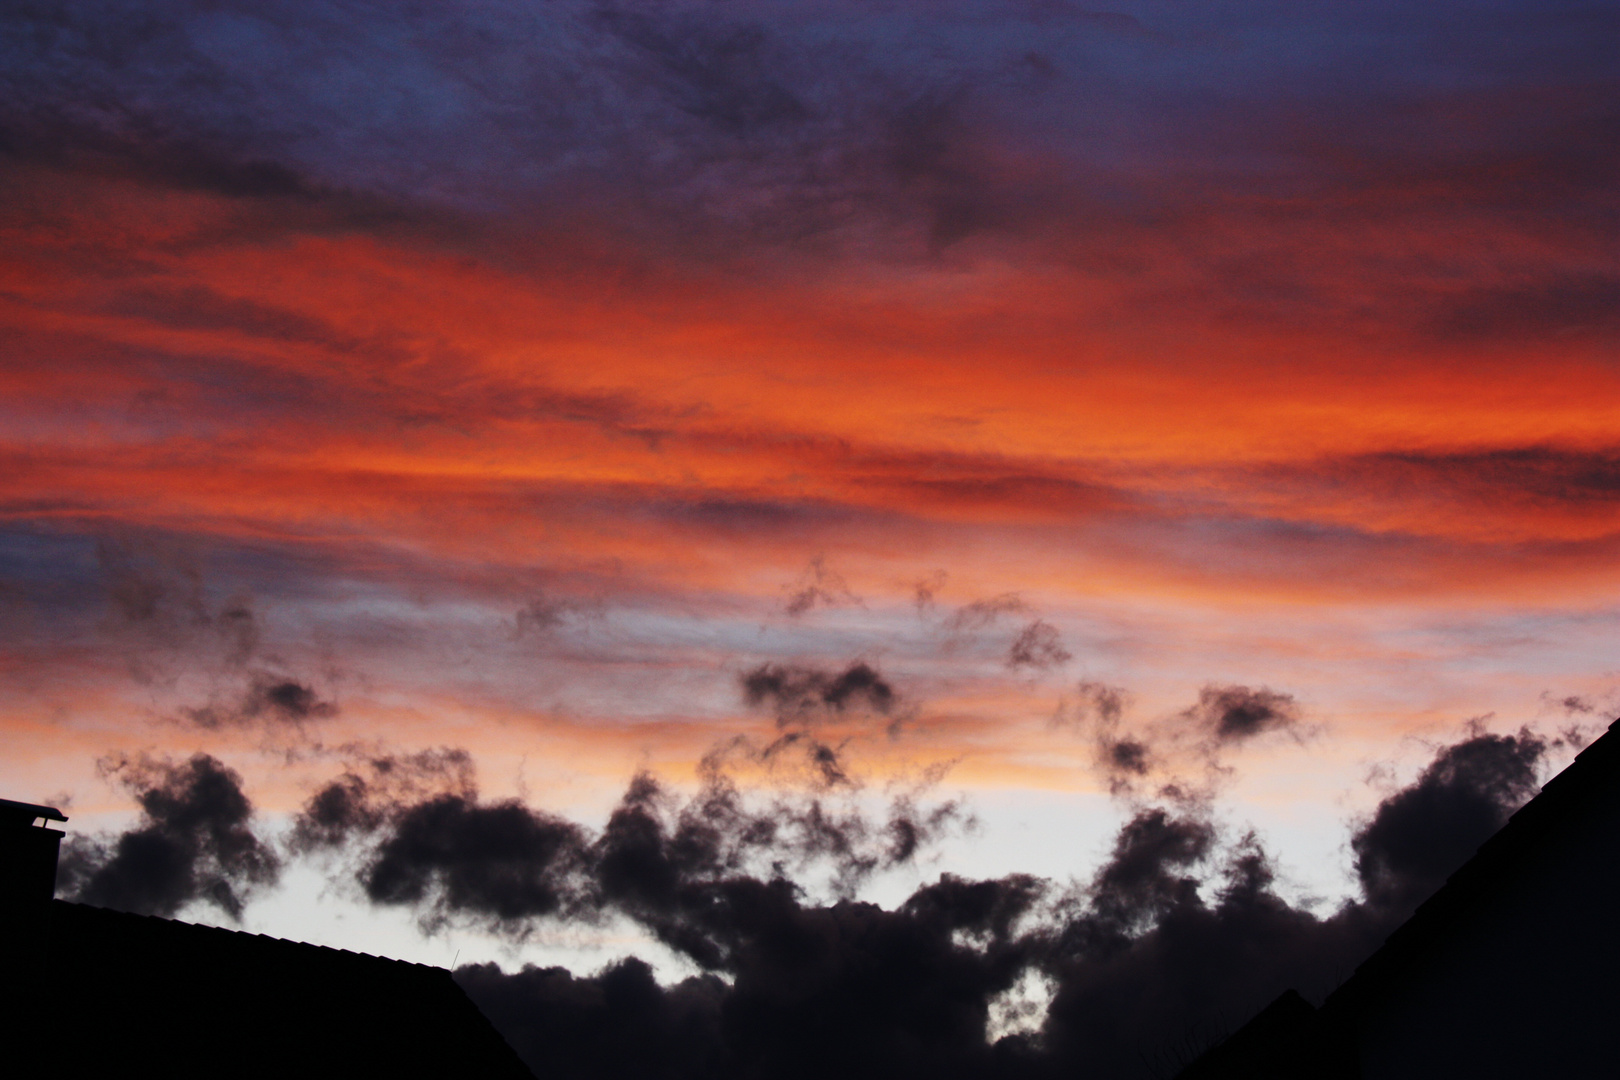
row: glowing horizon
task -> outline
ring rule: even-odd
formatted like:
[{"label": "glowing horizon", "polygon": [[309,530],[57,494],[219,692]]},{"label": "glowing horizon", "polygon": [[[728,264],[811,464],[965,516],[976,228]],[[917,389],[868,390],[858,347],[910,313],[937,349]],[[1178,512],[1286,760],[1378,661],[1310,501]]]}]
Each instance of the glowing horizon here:
[{"label": "glowing horizon", "polygon": [[[867,797],[927,777],[987,809],[981,837],[942,839],[929,871],[1000,872],[1023,804],[1096,810],[1117,780],[1100,766],[1085,685],[1124,691],[1123,726],[1159,748],[1131,797],[1192,784],[1233,822],[1310,823],[1275,843],[1320,895],[1347,881],[1342,823],[1377,802],[1376,769],[1410,770],[1474,721],[1493,731],[1591,729],[1620,710],[1620,437],[1620,265],[1615,257],[1614,20],[1569,6],[1301,8],[1144,2],[1107,14],[1056,2],[663,4],[643,13],[582,2],[454,6],[430,18],[349,9],[165,5],[150,29],[115,4],[0,18],[0,236],[0,638],[1,794],[81,807],[87,826],[128,821],[134,802],[96,769],[103,756],[217,754],[277,828],[356,754],[456,745],[472,753],[482,790],[600,819],[638,770],[690,788],[716,745],[776,737],[778,716],[743,692],[748,674],[778,664],[826,678],[868,663],[898,700],[816,727]],[[1287,700],[1288,723],[1214,756],[1196,747],[1201,693],[1234,687]],[[1067,824],[1040,872],[1085,878],[1112,817]],[[738,758],[750,791],[814,788],[816,775]],[[248,914],[274,933],[292,916],[269,899]]]}]

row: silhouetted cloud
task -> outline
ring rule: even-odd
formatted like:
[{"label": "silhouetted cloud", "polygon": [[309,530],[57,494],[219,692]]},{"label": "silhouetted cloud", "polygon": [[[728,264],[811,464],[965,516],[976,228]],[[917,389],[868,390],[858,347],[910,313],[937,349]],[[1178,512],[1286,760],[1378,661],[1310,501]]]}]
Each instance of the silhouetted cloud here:
[{"label": "silhouetted cloud", "polygon": [[[915,893],[899,911],[848,901],[820,908],[801,904],[788,882],[741,878],[717,882],[696,896],[689,915],[699,933],[724,945],[713,957],[728,980],[703,975],[664,989],[635,961],[621,963],[588,980],[534,967],[507,977],[486,966],[458,971],[458,980],[530,1062],[557,1062],[559,1075],[705,1077],[777,1076],[795,1080],[841,1073],[858,1077],[917,1075],[948,1077],[982,1074],[993,1058],[982,1037],[989,999],[1011,985],[1025,957],[1010,928],[1036,896],[1027,879],[969,883],[948,877]],[[609,1048],[615,1022],[642,1022]],[[622,1063],[627,1072],[608,1072],[610,1063]]]},{"label": "silhouetted cloud", "polygon": [[134,794],[143,814],[135,827],[109,842],[85,837],[71,837],[63,853],[59,882],[62,895],[87,903],[141,913],[169,916],[196,899],[210,902],[234,917],[240,917],[244,900],[257,888],[273,883],[279,875],[280,860],[252,831],[253,806],[242,790],[240,776],[211,756],[198,753],[182,764],[150,759],[117,759],[103,762],[104,774],[115,777]]},{"label": "silhouetted cloud", "polygon": [[199,727],[210,729],[244,725],[262,721],[278,724],[298,726],[310,721],[330,718],[337,714],[337,705],[322,699],[314,688],[296,679],[261,672],[254,676],[238,701],[228,704],[217,703],[180,710],[185,719]]},{"label": "silhouetted cloud", "polygon": [[[791,872],[819,861],[855,877],[907,860],[957,813],[953,807],[922,813],[902,798],[885,824],[833,812],[821,800],[752,808],[711,759],[703,789],[683,803],[647,774],[635,778],[598,836],[512,804],[480,805],[474,793],[424,794],[378,808],[370,781],[386,772],[367,762],[310,801],[300,826],[314,836],[370,837],[362,874],[382,865],[400,890],[366,888],[374,902],[405,902],[448,913],[453,887],[464,897],[457,911],[524,926],[542,918],[626,915],[706,973],[666,987],[637,959],[622,960],[592,976],[530,966],[508,976],[490,964],[462,968],[456,977],[531,1065],[563,1076],[782,1077],[917,1075],[1038,1080],[1056,1075],[1131,1076],[1148,1064],[1168,1065],[1167,1047],[1199,1049],[1291,986],[1317,997],[1337,983],[1531,793],[1545,744],[1535,736],[1476,733],[1439,751],[1414,783],[1387,796],[1351,841],[1364,894],[1324,918],[1277,895],[1271,860],[1252,833],[1226,842],[1205,804],[1137,805],[1116,836],[1109,858],[1084,885],[1068,888],[1027,874],[976,882],[945,874],[890,910],[847,899],[812,903]],[[995,1008],[1031,977],[1050,995],[1031,1030],[986,1038]],[[412,784],[452,782],[459,765],[451,758],[393,767]],[[1124,705],[1117,689],[1083,683],[1088,709],[1117,725]],[[576,876],[569,903],[533,887],[561,858]]]},{"label": "silhouetted cloud", "polygon": [[297,721],[334,715],[336,709],[332,704],[322,701],[311,687],[291,679],[263,679],[255,681],[244,708],[244,714],[251,717],[270,712],[292,721]]},{"label": "silhouetted cloud", "polygon": [[1026,626],[1010,646],[1006,663],[1011,668],[1028,667],[1038,669],[1044,669],[1059,665],[1071,659],[1072,655],[1063,647],[1061,637],[1056,628],[1042,620],[1035,620]]},{"label": "silhouetted cloud", "polygon": [[1172,1047],[1200,1050],[1290,987],[1317,998],[1337,984],[1534,792],[1534,767],[1545,749],[1540,740],[1523,732],[1514,737],[1478,733],[1443,749],[1413,784],[1388,796],[1352,840],[1364,895],[1323,918],[1276,895],[1272,862],[1252,833],[1221,849],[1216,828],[1202,809],[1144,807],[1122,827],[1109,862],[1099,869],[1080,902],[1046,929],[1048,947],[1038,958],[1055,988],[1040,1042],[1041,1066],[1061,1073],[1104,1076],[1139,1075],[1144,1066],[1173,1072]]},{"label": "silhouetted cloud", "polygon": [[1370,903],[1407,910],[1431,893],[1537,789],[1536,768],[1547,750],[1546,741],[1523,730],[1516,735],[1481,734],[1442,750],[1412,785],[1383,800],[1372,817],[1352,838],[1356,872]]},{"label": "silhouetted cloud", "polygon": [[1123,794],[1152,769],[1155,757],[1145,734],[1123,734],[1121,728],[1125,712],[1130,703],[1130,695],[1122,688],[1093,680],[1085,680],[1076,685],[1073,698],[1062,699],[1052,719],[1053,727],[1072,727],[1094,742],[1094,764],[1108,781],[1114,794]]},{"label": "silhouetted cloud", "polygon": [[341,847],[355,838],[375,832],[398,807],[446,794],[470,798],[475,794],[472,757],[460,748],[436,748],[404,755],[383,754],[361,759],[310,797],[296,817],[288,846],[296,852],[306,853]]},{"label": "silhouetted cloud", "polygon": [[1150,757],[1148,747],[1144,743],[1127,738],[1107,743],[1105,750],[1107,764],[1113,772],[1126,774],[1145,775],[1149,768]]},{"label": "silhouetted cloud", "polygon": [[578,976],[560,967],[541,968],[528,965],[509,975],[493,964],[461,966],[453,973],[461,986],[535,1073],[565,1080],[634,1077],[656,1080],[694,1080],[731,1075],[722,1026],[722,1008],[730,989],[717,975],[704,974],[667,987],[658,984],[648,964],[630,957],[593,976]]},{"label": "silhouetted cloud", "polygon": [[1212,823],[1201,816],[1148,809],[1124,826],[1112,860],[1093,879],[1091,903],[1054,932],[1051,949],[1041,960],[1054,989],[1041,1037],[1041,1065],[1058,1073],[1114,1077],[1173,1072],[1170,1049],[1190,1042],[1198,1050],[1291,985],[1319,995],[1369,951],[1389,927],[1372,921],[1354,904],[1324,921],[1276,896],[1269,859],[1252,838],[1242,838],[1218,859]]},{"label": "silhouetted cloud", "polygon": [[442,750],[404,757],[381,756],[357,764],[310,796],[294,825],[288,849],[302,854],[337,854],[370,902],[415,908],[428,930],[453,920],[471,921],[511,937],[526,937],[540,922],[615,910],[630,916],[702,964],[713,952],[684,919],[684,906],[698,889],[769,866],[780,872],[818,865],[828,873],[833,891],[847,895],[875,871],[908,863],[965,817],[955,802],[921,806],[913,795],[898,795],[876,819],[856,807],[837,808],[821,798],[777,799],[753,808],[726,774],[726,747],[702,762],[703,785],[682,803],[647,773],[635,776],[599,837],[582,826],[508,800],[492,803],[480,801],[465,752]]},{"label": "silhouetted cloud", "polygon": [[429,923],[453,916],[470,916],[506,929],[528,919],[557,914],[575,902],[582,885],[583,834],[574,824],[531,810],[513,799],[484,804],[460,795],[444,794],[395,812],[385,837],[373,848],[360,877],[367,896],[376,903],[410,905],[431,913]]},{"label": "silhouetted cloud", "polygon": [[745,699],[750,706],[771,708],[780,724],[813,722],[821,718],[864,710],[886,716],[896,708],[899,696],[890,683],[870,664],[857,661],[838,672],[805,666],[766,663],[744,673],[740,680]]},{"label": "silhouetted cloud", "polygon": [[770,710],[780,734],[762,747],[745,735],[733,738],[711,752],[710,758],[717,763],[727,756],[740,756],[777,769],[793,759],[807,765],[814,784],[824,789],[853,785],[843,759],[842,745],[829,744],[816,729],[847,719],[883,719],[890,736],[899,732],[901,698],[892,685],[875,668],[864,662],[854,662],[841,671],[798,665],[763,664],[740,675],[739,682],[746,705]]},{"label": "silhouetted cloud", "polygon": [[460,917],[511,933],[525,933],[530,920],[580,908],[587,886],[583,831],[574,824],[511,800],[482,803],[471,780],[470,760],[464,751],[440,750],[402,757],[378,756],[345,773],[313,794],[296,820],[289,846],[298,851],[344,850],[353,843],[361,849],[353,872],[371,902],[415,908],[428,929]]},{"label": "silhouetted cloud", "polygon": [[1206,686],[1200,692],[1198,703],[1186,715],[1207,730],[1217,743],[1238,743],[1271,731],[1295,729],[1300,720],[1298,704],[1291,695],[1263,688],[1253,689],[1243,686],[1230,685],[1226,686]]}]

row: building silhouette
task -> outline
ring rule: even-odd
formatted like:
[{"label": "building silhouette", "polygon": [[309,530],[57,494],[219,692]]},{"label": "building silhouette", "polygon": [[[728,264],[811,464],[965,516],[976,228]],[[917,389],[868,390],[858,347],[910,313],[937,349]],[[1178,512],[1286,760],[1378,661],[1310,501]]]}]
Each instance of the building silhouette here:
[{"label": "building silhouette", "polygon": [[427,1076],[532,1079],[532,1075],[444,969],[214,927],[138,915],[52,899],[60,832],[43,823],[67,819],[53,808],[0,800],[0,917],[3,921],[0,1073],[10,1076],[107,1077],[141,1074],[169,1077],[304,1077]]},{"label": "building silhouette", "polygon": [[1291,989],[1180,1073],[1179,1080],[1238,1077],[1257,1080],[1389,1080],[1446,1077],[1620,1077],[1620,806],[1620,726],[1619,719],[1486,842],[1317,1009]]}]

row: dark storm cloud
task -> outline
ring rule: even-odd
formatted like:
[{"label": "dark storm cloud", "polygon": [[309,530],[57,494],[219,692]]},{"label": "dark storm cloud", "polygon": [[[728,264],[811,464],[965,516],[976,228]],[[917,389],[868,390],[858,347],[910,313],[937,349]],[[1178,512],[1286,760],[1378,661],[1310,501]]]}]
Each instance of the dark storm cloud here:
[{"label": "dark storm cloud", "polygon": [[[1276,896],[1269,860],[1252,840],[1241,840],[1215,866],[1200,868],[1198,859],[1211,856],[1207,821],[1148,811],[1127,825],[1124,833],[1140,839],[1117,848],[1115,864],[1098,873],[1095,905],[1060,928],[1043,963],[1055,987],[1041,1038],[1041,1065],[1102,1077],[1142,1076],[1144,1067],[1160,1075],[1174,1075],[1173,1047],[1198,1050],[1292,985],[1318,996],[1367,953],[1390,927],[1353,905],[1324,921]],[[1211,894],[1207,900],[1199,896],[1198,885]]]},{"label": "dark storm cloud", "polygon": [[577,976],[563,968],[525,966],[519,973],[505,974],[494,964],[463,966],[454,973],[459,984],[526,1062],[558,1080],[596,1080],[603,1077],[642,1077],[648,1080],[684,1080],[727,1075],[721,1010],[729,989],[718,976],[706,973],[667,987],[658,984],[648,964],[630,957],[593,976]]},{"label": "dark storm cloud", "polygon": [[[1008,939],[1015,916],[1033,900],[1025,881],[967,883],[947,878],[914,894],[900,911],[845,900],[830,906],[808,906],[788,879],[712,873],[712,859],[691,856],[677,834],[667,834],[645,816],[639,803],[628,799],[602,837],[604,893],[668,943],[705,967],[729,975],[732,984],[722,1003],[721,1025],[705,1043],[718,1049],[727,1075],[823,1076],[830,1069],[855,1067],[861,1075],[901,1063],[898,1053],[918,1055],[912,1066],[944,1067],[959,1053],[983,1059],[982,1029],[988,995],[1009,984],[1017,971],[1016,952]],[[990,941],[981,951],[956,944],[956,933],[972,933]]]},{"label": "dark storm cloud", "polygon": [[746,703],[752,707],[769,709],[776,717],[779,725],[812,723],[818,720],[864,711],[882,716],[889,716],[900,702],[900,695],[879,671],[867,663],[857,661],[840,671],[797,665],[763,664],[744,673],[739,679]]},{"label": "dark storm cloud", "polygon": [[[457,978],[530,1061],[556,1062],[562,1076],[647,1075],[658,1077],[787,1077],[922,1075],[949,1077],[982,1074],[993,1058],[982,1036],[989,997],[1011,985],[1023,956],[1010,934],[1011,923],[1035,899],[1026,879],[967,883],[947,877],[915,894],[898,912],[846,901],[829,907],[805,906],[786,882],[733,879],[712,886],[691,916],[724,941],[725,983],[709,975],[662,989],[638,963],[623,963],[587,980],[533,967],[508,977],[488,968],[460,970]],[[645,1020],[632,1038],[593,1054],[620,1020]],[[957,943],[967,933],[986,942],[978,949]],[[634,1072],[604,1072],[609,1063],[621,1063]]]},{"label": "dark storm cloud", "polygon": [[1106,764],[1111,772],[1136,775],[1145,775],[1149,769],[1150,753],[1145,743],[1127,738],[1107,743],[1106,749]]},{"label": "dark storm cloud", "polygon": [[244,900],[257,888],[273,883],[279,875],[280,860],[252,831],[253,806],[242,791],[240,776],[209,755],[198,753],[182,764],[150,759],[103,761],[104,774],[115,777],[134,794],[143,814],[135,827],[109,842],[74,836],[64,851],[59,876],[60,892],[68,899],[140,913],[171,916],[188,903],[200,900],[211,902],[235,918],[241,915]]},{"label": "dark storm cloud", "polygon": [[1263,688],[1255,689],[1243,686],[1206,686],[1200,692],[1198,703],[1184,714],[1207,731],[1217,744],[1239,743],[1268,732],[1295,730],[1301,721],[1298,703],[1291,695]]},{"label": "dark storm cloud", "polygon": [[1202,877],[1191,872],[1209,855],[1216,838],[1214,825],[1199,817],[1175,816],[1163,808],[1144,810],[1123,826],[1115,841],[1111,858],[1096,875],[1090,896],[1092,912],[1084,924],[1089,932],[1099,926],[1122,936],[1151,925],[1165,912],[1193,901]]},{"label": "dark storm cloud", "polygon": [[1317,999],[1343,978],[1409,914],[1412,905],[1445,880],[1534,790],[1533,767],[1541,752],[1533,737],[1477,734],[1441,751],[1416,783],[1387,797],[1353,842],[1358,858],[1388,869],[1388,878],[1363,874],[1364,896],[1323,918],[1276,895],[1271,861],[1252,834],[1222,848],[1215,827],[1199,809],[1145,807],[1121,828],[1111,860],[1095,874],[1083,905],[1052,928],[1040,962],[1056,986],[1041,1040],[1045,1063],[1060,1070],[1102,1076],[1139,1075],[1144,1063],[1174,1072],[1169,1047],[1198,1049],[1250,1016],[1289,986]]},{"label": "dark storm cloud", "polygon": [[[621,964],[586,980],[555,969],[528,968],[508,977],[487,966],[460,972],[465,987],[531,1062],[586,1062],[616,1019],[647,1018],[628,1044],[609,1051],[606,1060],[657,1061],[654,1075],[813,1077],[825,1075],[966,1077],[1136,1074],[1143,1048],[1160,1044],[1203,1010],[1263,1004],[1275,984],[1323,962],[1339,964],[1348,958],[1323,947],[1328,938],[1372,939],[1320,923],[1274,897],[1263,853],[1244,845],[1218,869],[1215,905],[1198,898],[1215,848],[1215,829],[1201,818],[1148,809],[1130,821],[1077,907],[1043,908],[1051,883],[1016,875],[994,881],[965,881],[946,874],[890,912],[861,902],[808,905],[786,880],[733,875],[694,879],[672,870],[670,846],[642,823],[621,819],[611,854],[630,857],[608,870],[609,892],[666,941],[728,981],[702,978],[660,988],[636,965]],[[1012,1034],[991,1045],[984,1036],[994,1002],[1029,971],[1040,971],[1054,988],[1053,1008],[1038,1038]]]},{"label": "dark storm cloud", "polygon": [[1136,781],[1146,776],[1155,764],[1155,755],[1149,745],[1146,732],[1127,734],[1120,729],[1131,698],[1125,689],[1093,680],[1085,680],[1076,685],[1073,700],[1065,696],[1051,720],[1054,728],[1073,728],[1094,743],[1094,763],[1116,796],[1126,794]]},{"label": "dark storm cloud", "polygon": [[371,902],[416,908],[428,930],[452,921],[477,924],[511,937],[525,937],[543,920],[586,918],[611,910],[626,914],[702,964],[711,961],[718,946],[691,926],[684,905],[717,881],[766,869],[774,873],[820,866],[835,892],[847,895],[875,871],[906,864],[965,818],[954,801],[923,806],[911,795],[895,796],[877,818],[853,806],[840,808],[820,798],[777,799],[762,807],[751,806],[727,775],[723,749],[702,762],[703,784],[695,795],[681,802],[646,773],[634,778],[601,834],[510,800],[492,803],[480,800],[465,752],[441,750],[403,757],[380,757],[358,763],[312,795],[296,820],[288,848],[296,853],[336,855]]},{"label": "dark storm cloud", "polygon": [[253,675],[239,699],[228,704],[217,703],[180,710],[184,719],[199,727],[212,729],[264,722],[274,725],[300,726],[309,721],[331,718],[337,714],[337,705],[323,698],[313,687],[294,678],[260,672]]},{"label": "dark storm cloud", "polygon": [[1139,783],[1156,773],[1166,792],[1212,794],[1211,784],[1232,770],[1222,760],[1241,746],[1264,735],[1282,731],[1301,741],[1305,733],[1299,704],[1290,694],[1239,685],[1205,685],[1196,704],[1179,712],[1126,726],[1124,717],[1131,700],[1124,689],[1089,680],[1078,683],[1072,696],[1063,696],[1051,721],[1054,728],[1071,728],[1094,743],[1094,764],[1117,797],[1135,793]]},{"label": "dark storm cloud", "polygon": [[336,848],[378,830],[398,807],[449,794],[468,799],[475,797],[472,759],[466,751],[456,748],[437,748],[404,755],[386,754],[360,759],[309,798],[295,820],[289,845],[295,852],[306,853]]},{"label": "dark storm cloud", "polygon": [[[638,959],[620,961],[594,976],[532,967],[506,975],[490,964],[463,968],[456,977],[533,1067],[566,1076],[781,1077],[926,1075],[952,1077],[1138,1076],[1145,1060],[1165,1066],[1167,1046],[1196,1051],[1291,986],[1318,998],[1351,970],[1531,794],[1544,743],[1524,732],[1512,737],[1478,733],[1440,750],[1415,783],[1388,796],[1352,839],[1364,895],[1323,918],[1278,896],[1271,861],[1253,834],[1229,841],[1200,804],[1137,805],[1095,875],[1076,888],[1021,875],[981,882],[944,875],[890,910],[851,900],[811,901],[790,873],[820,860],[858,875],[907,860],[954,811],[922,812],[900,799],[886,824],[832,812],[818,800],[753,808],[712,761],[702,790],[683,802],[649,776],[636,777],[598,835],[517,805],[479,803],[462,755],[364,762],[310,801],[298,829],[315,846],[362,841],[361,880],[374,903],[412,903],[436,915],[474,916],[519,936],[541,919],[625,915],[706,972],[666,987]],[[1050,988],[1050,1006],[1037,1033],[985,1038],[999,1001],[1032,975]],[[1088,708],[1120,721],[1122,694],[1090,683]],[[532,891],[536,881],[554,881],[561,858],[572,876],[570,896]],[[374,888],[368,873],[385,864],[402,889]],[[459,905],[449,900],[454,873],[463,874]]]},{"label": "dark storm cloud", "polygon": [[692,906],[710,903],[709,892],[721,883],[756,872],[762,862],[769,865],[772,879],[795,869],[820,866],[830,874],[833,892],[846,896],[874,872],[910,863],[922,848],[932,844],[963,820],[958,804],[948,801],[924,809],[907,795],[890,800],[884,816],[875,820],[860,808],[836,809],[820,798],[775,801],[764,808],[750,809],[735,785],[724,776],[710,771],[700,792],[677,809],[652,777],[641,776],[630,786],[594,847],[601,901],[633,916],[671,946],[705,966],[716,967],[726,946],[693,921]]},{"label": "dark storm cloud", "polygon": [[582,852],[582,833],[570,823],[532,810],[513,800],[485,803],[448,793],[399,811],[391,823],[388,835],[374,849],[360,879],[368,897],[376,903],[412,905],[431,912],[430,921],[461,914],[505,926],[517,920],[557,914],[573,901]]},{"label": "dark storm cloud", "polygon": [[1488,837],[1504,824],[1508,816],[1537,789],[1536,769],[1547,750],[1546,741],[1525,731],[1509,736],[1482,734],[1442,750],[1411,786],[1385,799],[1352,840],[1356,871],[1370,903],[1396,909],[1409,909],[1428,895]]},{"label": "dark storm cloud", "polygon": [[456,918],[516,931],[528,920],[579,910],[585,888],[584,833],[573,824],[510,800],[487,803],[479,800],[465,751],[439,750],[403,757],[373,757],[312,794],[295,822],[290,848],[299,852],[346,851],[353,845],[361,847],[354,873],[366,897],[376,904],[411,906],[420,913],[424,926],[431,929]]}]

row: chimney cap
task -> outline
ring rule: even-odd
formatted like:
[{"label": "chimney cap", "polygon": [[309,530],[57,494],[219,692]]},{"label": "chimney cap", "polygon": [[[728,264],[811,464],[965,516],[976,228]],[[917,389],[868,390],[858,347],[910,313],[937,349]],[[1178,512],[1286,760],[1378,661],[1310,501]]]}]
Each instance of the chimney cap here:
[{"label": "chimney cap", "polygon": [[56,808],[24,803],[0,798],[0,822],[12,825],[31,826],[35,818],[43,818],[49,821],[67,822],[68,818]]}]

